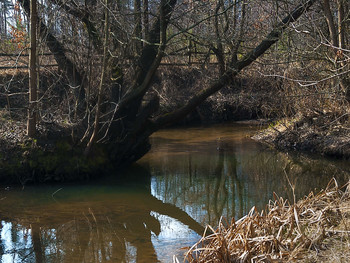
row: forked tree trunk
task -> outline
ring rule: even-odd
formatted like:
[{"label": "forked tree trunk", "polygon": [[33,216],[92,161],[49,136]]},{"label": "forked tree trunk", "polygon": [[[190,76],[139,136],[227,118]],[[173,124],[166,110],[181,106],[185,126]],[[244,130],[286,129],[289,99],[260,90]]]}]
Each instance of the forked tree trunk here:
[{"label": "forked tree trunk", "polygon": [[335,47],[338,47],[338,41],[336,25],[335,25],[331,9],[329,0],[323,0],[323,8],[329,31],[332,45]]}]

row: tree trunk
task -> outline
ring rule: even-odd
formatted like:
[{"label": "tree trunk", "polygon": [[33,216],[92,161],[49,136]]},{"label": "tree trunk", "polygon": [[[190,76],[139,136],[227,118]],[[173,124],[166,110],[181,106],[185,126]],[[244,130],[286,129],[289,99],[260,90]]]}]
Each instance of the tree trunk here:
[{"label": "tree trunk", "polygon": [[146,39],[148,38],[149,26],[149,19],[148,15],[149,9],[148,0],[143,0],[143,18],[144,34],[144,38]]},{"label": "tree trunk", "polygon": [[139,54],[142,48],[142,17],[141,4],[141,0],[134,0],[134,11],[135,29],[135,47],[137,54]]},{"label": "tree trunk", "polygon": [[323,0],[323,8],[328,26],[329,31],[332,45],[335,47],[338,47],[338,41],[337,32],[333,17],[330,7],[330,3],[329,0]]},{"label": "tree trunk", "polygon": [[338,16],[338,37],[339,47],[340,49],[344,49],[345,47],[345,19],[344,8],[344,4],[343,0],[337,0]]},{"label": "tree trunk", "polygon": [[[41,20],[38,24],[39,31],[39,35],[42,41],[45,42],[50,51],[52,52],[59,67],[66,75],[68,79],[72,86],[77,87],[81,86],[79,88],[75,88],[75,95],[78,99],[79,105],[83,104],[85,97],[85,93],[83,88],[81,88],[82,85],[82,76],[83,74],[79,71],[77,66],[66,56],[64,47]],[[19,0],[19,2],[22,6],[30,20],[30,0]]]},{"label": "tree trunk", "polygon": [[[323,7],[327,23],[334,52],[334,65],[336,73],[335,78],[339,84],[341,89],[345,94],[346,101],[350,101],[350,94],[349,81],[346,75],[341,75],[341,69],[345,68],[347,62],[344,59],[343,52],[345,48],[345,22],[344,11],[345,9],[343,0],[336,0],[337,6],[337,17],[333,20],[333,15],[330,6],[329,0],[323,0]],[[337,22],[335,24],[335,19]]]},{"label": "tree trunk", "polygon": [[35,256],[35,261],[36,263],[40,263],[44,262],[43,259],[43,253],[42,248],[41,235],[40,226],[35,223],[32,225],[31,226],[32,238],[33,248]]},{"label": "tree trunk", "polygon": [[27,132],[28,137],[34,137],[36,133],[36,126],[37,104],[37,69],[36,60],[37,62],[36,53],[36,39],[37,17],[37,8],[36,10],[37,5],[36,0],[31,0],[30,5],[30,54],[29,61],[30,65],[29,70],[29,105],[28,109]]},{"label": "tree trunk", "polygon": [[219,18],[218,14],[220,9],[223,8],[222,3],[221,1],[218,1],[215,11],[214,21],[216,38],[216,44],[217,42],[216,48],[213,48],[213,50],[217,58],[219,65],[220,75],[224,74],[225,70],[225,66],[224,51],[222,43],[222,40],[220,36],[219,22]]}]

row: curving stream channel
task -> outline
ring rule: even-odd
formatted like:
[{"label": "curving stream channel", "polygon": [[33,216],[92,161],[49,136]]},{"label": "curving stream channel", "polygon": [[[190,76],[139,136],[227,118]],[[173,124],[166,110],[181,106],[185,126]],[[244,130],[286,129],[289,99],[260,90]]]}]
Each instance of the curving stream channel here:
[{"label": "curving stream channel", "polygon": [[175,254],[180,262],[186,247],[190,246],[198,240],[207,224],[215,226],[221,218],[242,217],[255,205],[259,210],[263,209],[275,191],[279,195],[293,200],[292,186],[297,199],[313,190],[324,188],[332,177],[336,177],[340,185],[349,179],[350,166],[346,162],[316,157],[279,153],[253,141],[248,137],[258,128],[247,125],[232,124],[206,127],[162,130],[152,136],[152,150],[135,165],[123,173],[119,179],[113,176],[92,182],[78,185],[54,185],[15,187],[0,186],[0,261],[4,263],[13,262],[171,262]]}]

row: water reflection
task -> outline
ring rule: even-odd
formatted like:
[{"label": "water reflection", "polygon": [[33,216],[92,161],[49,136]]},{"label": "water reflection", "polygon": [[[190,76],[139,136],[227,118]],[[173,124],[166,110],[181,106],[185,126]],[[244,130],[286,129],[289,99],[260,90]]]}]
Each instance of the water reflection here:
[{"label": "water reflection", "polygon": [[295,194],[297,198],[316,188],[324,187],[334,175],[341,184],[349,179],[349,165],[343,162],[297,156],[280,153],[259,145],[248,138],[253,129],[248,126],[237,126],[233,125],[202,128],[167,130],[156,133],[153,137],[153,150],[134,167],[126,172],[118,179],[109,178],[86,185],[76,186],[72,185],[11,188],[8,192],[3,185],[0,190],[0,262],[170,262],[174,254],[181,258],[181,247],[188,246],[196,242],[207,224],[216,225],[222,216],[227,218],[243,216],[254,206],[262,210],[274,192],[293,201],[291,186],[295,186]]},{"label": "water reflection", "polygon": [[294,196],[298,199],[312,191],[317,191],[325,187],[332,177],[336,178],[340,184],[346,183],[349,178],[350,167],[348,162],[307,157],[300,155],[280,153],[248,139],[254,128],[247,126],[234,126],[211,127],[204,129],[193,128],[179,131],[173,130],[167,130],[157,133],[153,138],[153,151],[139,163],[152,166],[152,194],[164,202],[173,204],[185,211],[203,225],[208,224],[215,226],[222,216],[229,218],[239,218],[248,213],[254,205],[260,210],[264,209],[269,200],[273,198],[273,191],[293,202]]},{"label": "water reflection", "polygon": [[[156,250],[159,246],[158,237],[162,231],[162,237],[167,235],[165,227],[170,228],[174,232],[181,232],[180,240],[190,243],[202,233],[204,228],[179,208],[171,204],[164,203],[151,195],[150,177],[146,170],[137,168],[124,175],[128,177],[138,175],[134,180],[120,181],[113,185],[62,186],[60,191],[55,190],[58,186],[40,188],[36,187],[27,187],[23,190],[16,189],[6,192],[2,191],[0,195],[4,198],[1,202],[1,223],[0,230],[1,236],[2,262],[159,262]],[[172,247],[171,253],[176,253],[180,246],[175,251]],[[149,179],[140,181],[140,177]],[[172,235],[173,240],[177,238]],[[172,254],[167,256],[171,258]]]}]

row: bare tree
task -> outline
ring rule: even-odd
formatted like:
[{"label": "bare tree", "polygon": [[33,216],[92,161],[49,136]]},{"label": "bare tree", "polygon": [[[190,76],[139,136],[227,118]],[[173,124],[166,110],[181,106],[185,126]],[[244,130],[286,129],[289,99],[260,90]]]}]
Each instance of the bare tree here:
[{"label": "bare tree", "polygon": [[[178,121],[183,118],[210,96],[231,83],[238,74],[261,56],[282,37],[288,26],[298,20],[317,0],[304,0],[275,24],[263,29],[254,29],[254,21],[258,18],[259,10],[255,1],[193,1],[191,5],[173,0],[149,1],[132,0],[132,6],[122,1],[111,2],[108,6],[110,41],[108,41],[108,25],[103,25],[103,21],[107,24],[106,3],[92,3],[81,5],[74,1],[49,0],[71,24],[70,31],[66,32],[61,28],[61,35],[55,35],[41,19],[39,23],[39,31],[41,40],[46,42],[48,49],[53,53],[57,63],[69,81],[69,88],[73,90],[78,105],[84,105],[77,112],[78,121],[74,124],[88,135],[89,141],[81,140],[88,147],[84,147],[90,154],[94,152],[93,141],[99,150],[103,149],[110,162],[116,167],[126,165],[139,159],[150,149],[149,136],[160,128]],[[162,60],[169,52],[174,51],[184,43],[183,38],[190,39],[204,50],[213,50],[219,63],[219,69],[216,79],[202,84],[202,89],[186,100],[175,110],[159,116],[154,115],[159,105],[159,98],[152,88],[155,75]],[[25,11],[29,14],[29,0],[20,0]],[[88,92],[87,84],[91,86],[91,99],[85,97]],[[91,52],[91,61],[87,63],[86,55]],[[88,64],[96,65],[89,74]],[[144,43],[135,49],[135,43]],[[142,3],[144,16],[142,26]],[[267,32],[264,38],[261,32]],[[80,38],[73,38],[74,33]],[[206,13],[198,13],[202,9]],[[98,29],[104,28],[104,32]]]}]

